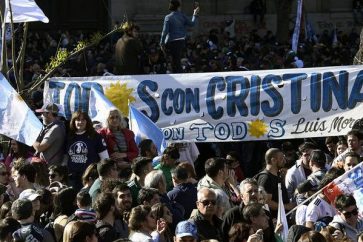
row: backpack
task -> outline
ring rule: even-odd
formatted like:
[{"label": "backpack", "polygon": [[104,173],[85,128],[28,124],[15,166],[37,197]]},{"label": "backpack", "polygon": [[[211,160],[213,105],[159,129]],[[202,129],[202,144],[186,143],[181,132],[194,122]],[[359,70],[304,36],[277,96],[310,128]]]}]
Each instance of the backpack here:
[{"label": "backpack", "polygon": [[258,183],[259,178],[263,175],[268,175],[268,171],[266,170],[262,170],[262,171],[258,173],[254,176],[253,175],[253,179],[255,179]]}]

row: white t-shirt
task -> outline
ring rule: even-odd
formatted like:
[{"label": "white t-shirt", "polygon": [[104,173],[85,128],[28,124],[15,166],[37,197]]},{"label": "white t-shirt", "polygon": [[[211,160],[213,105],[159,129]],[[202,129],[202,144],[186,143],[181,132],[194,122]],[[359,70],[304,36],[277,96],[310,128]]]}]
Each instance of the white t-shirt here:
[{"label": "white t-shirt", "polygon": [[158,242],[160,237],[158,233],[154,231],[149,235],[144,233],[138,232],[133,232],[129,237],[129,239],[133,242]]},{"label": "white t-shirt", "polygon": [[333,206],[332,206],[327,202],[323,199],[318,196],[319,197],[317,197],[311,201],[306,209],[306,222],[312,222],[314,223],[320,219],[328,216],[330,217],[334,217],[336,213],[336,212]]}]

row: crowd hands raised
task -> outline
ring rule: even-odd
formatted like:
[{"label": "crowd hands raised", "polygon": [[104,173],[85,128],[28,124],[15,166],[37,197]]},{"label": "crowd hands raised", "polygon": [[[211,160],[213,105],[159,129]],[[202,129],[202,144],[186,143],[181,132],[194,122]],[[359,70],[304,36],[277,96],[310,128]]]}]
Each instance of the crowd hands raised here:
[{"label": "crowd hands raised", "polygon": [[[264,160],[256,159],[252,162],[266,166],[259,172],[249,175],[247,155],[237,148],[236,143],[225,146],[207,144],[216,151],[205,156],[205,146],[199,146],[201,154],[195,144],[170,144],[159,156],[155,144],[147,139],[136,145],[133,132],[127,128],[127,122],[118,110],[110,110],[108,118],[102,123],[92,122],[87,113],[76,111],[69,123],[61,121],[58,115],[59,109],[57,105],[50,103],[35,111],[42,116],[44,127],[32,148],[13,140],[9,143],[9,153],[0,165],[0,241],[24,241],[32,237],[36,241],[217,241],[240,242],[283,241],[279,235],[284,226],[276,223],[278,204],[278,183],[281,183],[284,206],[287,212],[301,204],[293,214],[287,217],[290,226],[288,241],[361,241],[363,226],[357,203],[352,195],[340,195],[332,203],[318,190],[359,163],[363,155],[361,132],[353,130],[343,137],[328,137],[324,139],[272,143],[261,142],[267,146],[248,150],[263,154]],[[312,194],[316,194],[311,200],[303,204]]]}]

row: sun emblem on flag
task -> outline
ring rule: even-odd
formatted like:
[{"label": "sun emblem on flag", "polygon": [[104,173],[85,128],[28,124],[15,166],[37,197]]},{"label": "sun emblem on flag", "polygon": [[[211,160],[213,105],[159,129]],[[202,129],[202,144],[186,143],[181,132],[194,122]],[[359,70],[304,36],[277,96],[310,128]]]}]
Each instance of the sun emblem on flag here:
[{"label": "sun emblem on flag", "polygon": [[123,115],[128,116],[128,112],[129,112],[128,108],[128,104],[133,102],[136,100],[134,96],[132,94],[134,90],[133,88],[128,88],[126,83],[122,84],[118,81],[117,83],[113,84],[112,83],[109,87],[105,88],[105,96],[120,110]]},{"label": "sun emblem on flag", "polygon": [[250,136],[253,136],[258,138],[262,136],[264,136],[267,131],[267,126],[262,120],[258,119],[257,119],[253,121],[252,121],[248,124],[248,128]]}]

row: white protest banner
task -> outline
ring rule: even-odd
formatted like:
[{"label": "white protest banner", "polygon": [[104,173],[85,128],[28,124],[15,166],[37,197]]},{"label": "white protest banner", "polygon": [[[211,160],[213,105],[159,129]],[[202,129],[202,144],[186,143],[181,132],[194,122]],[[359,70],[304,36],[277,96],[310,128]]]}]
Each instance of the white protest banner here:
[{"label": "white protest banner", "polygon": [[134,107],[143,112],[162,129],[166,140],[170,142],[216,142],[279,139],[345,135],[362,118],[363,110],[363,66],[340,66],[332,67],[235,72],[203,73],[155,75],[115,76],[67,78],[52,78],[45,86],[44,97],[46,101],[53,101],[64,106],[66,118],[69,118],[74,110],[81,109],[86,112],[90,106],[89,97],[91,88],[95,88],[105,94],[126,116],[128,112],[128,106],[129,100]]}]

